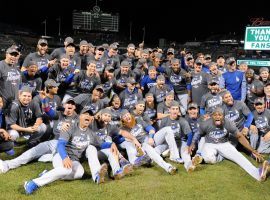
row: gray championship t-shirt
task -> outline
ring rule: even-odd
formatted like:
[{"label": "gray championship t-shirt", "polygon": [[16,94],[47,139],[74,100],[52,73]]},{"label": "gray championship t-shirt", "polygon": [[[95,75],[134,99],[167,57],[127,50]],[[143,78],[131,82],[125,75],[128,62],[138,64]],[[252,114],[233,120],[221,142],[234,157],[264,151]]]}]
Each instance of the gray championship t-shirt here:
[{"label": "gray championship t-shirt", "polygon": [[223,108],[225,118],[230,120],[230,121],[234,122],[239,130],[241,130],[243,129],[246,118],[251,111],[249,109],[246,105],[246,104],[240,101],[234,100],[234,102],[233,106],[228,106],[224,104],[222,106],[222,110]]},{"label": "gray championship t-shirt", "polygon": [[208,143],[212,143],[216,144],[220,143],[224,143],[229,141],[228,136],[229,138],[229,134],[231,134],[236,137],[236,136],[239,131],[234,123],[228,120],[229,119],[224,119],[224,123],[223,126],[219,127],[217,127],[214,123],[212,117],[201,124],[199,131],[200,130],[201,137],[205,135],[205,142]]},{"label": "gray championship t-shirt", "polygon": [[190,132],[191,134],[191,130],[189,125],[187,121],[187,120],[182,117],[178,117],[180,118],[174,120],[172,119],[169,116],[164,118],[161,121],[160,127],[162,128],[165,127],[171,127],[175,135],[176,139],[180,139],[185,141],[188,138],[186,137]]},{"label": "gray championship t-shirt", "polygon": [[79,160],[82,156],[83,153],[89,145],[94,145],[92,146],[100,147],[102,143],[102,142],[93,131],[89,128],[85,129],[87,130],[82,130],[79,126],[79,122],[77,122],[73,124],[73,126],[66,132],[61,132],[60,135],[59,139],[64,139],[62,140],[68,141],[66,147],[66,151],[71,160],[79,161]]},{"label": "gray championship t-shirt", "polygon": [[6,103],[8,99],[11,104],[11,101],[16,99],[18,98],[19,88],[20,85],[22,81],[20,72],[19,71],[16,66],[12,65],[8,65],[4,60],[0,61],[0,95]]},{"label": "gray championship t-shirt", "polygon": [[266,108],[264,112],[259,114],[256,110],[254,112],[253,110],[254,119],[254,123],[258,130],[259,134],[259,135],[264,136],[266,133],[270,131],[270,111],[267,109]]}]

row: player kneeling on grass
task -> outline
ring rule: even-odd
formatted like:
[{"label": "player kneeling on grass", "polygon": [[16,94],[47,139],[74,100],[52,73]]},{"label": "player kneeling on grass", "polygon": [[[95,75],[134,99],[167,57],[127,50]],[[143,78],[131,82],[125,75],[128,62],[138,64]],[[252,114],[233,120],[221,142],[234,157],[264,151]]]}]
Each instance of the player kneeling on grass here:
[{"label": "player kneeling on grass", "polygon": [[[122,125],[121,128],[125,134],[122,134],[128,138],[133,138],[132,141],[136,141],[135,145],[139,145],[140,148],[140,143],[142,143],[142,148],[150,158],[154,161],[161,167],[169,173],[172,174],[176,174],[177,168],[166,162],[163,159],[160,155],[159,148],[163,149],[163,145],[167,146],[168,144],[171,153],[170,155],[172,159],[179,159],[179,155],[174,136],[173,132],[170,127],[165,127],[155,133],[155,129],[144,121],[140,117],[136,118],[130,114],[128,110],[123,110],[121,114]],[[135,162],[135,165],[139,164]],[[142,161],[138,161],[139,163]]]},{"label": "player kneeling on grass", "polygon": [[[65,132],[61,132],[60,135],[57,146],[58,153],[53,157],[53,163],[54,169],[51,170],[39,177],[30,181],[26,182],[24,186],[26,194],[31,194],[40,187],[60,179],[65,180],[71,180],[83,178],[84,170],[79,160],[82,158],[83,153],[86,149],[90,147],[95,148],[94,146],[102,147],[106,147],[107,143],[102,142],[98,136],[89,128],[91,122],[90,109],[83,109],[79,117],[79,121],[74,123],[70,129]],[[102,176],[104,175],[107,168],[104,164],[99,170],[99,175]],[[97,153],[92,155],[91,159],[97,159]]]},{"label": "player kneeling on grass", "polygon": [[221,155],[223,157],[236,163],[255,179],[259,181],[265,180],[268,166],[267,164],[263,165],[261,168],[257,168],[245,157],[238,151],[236,149],[228,140],[229,134],[231,134],[238,138],[238,141],[258,159],[261,160],[263,159],[262,155],[252,148],[249,143],[245,137],[237,128],[234,123],[224,118],[224,114],[221,108],[216,108],[212,114],[212,118],[209,119],[203,123],[200,127],[200,134],[205,136],[205,143],[202,149],[202,156],[205,162],[208,163],[214,164],[220,161],[217,155]]}]

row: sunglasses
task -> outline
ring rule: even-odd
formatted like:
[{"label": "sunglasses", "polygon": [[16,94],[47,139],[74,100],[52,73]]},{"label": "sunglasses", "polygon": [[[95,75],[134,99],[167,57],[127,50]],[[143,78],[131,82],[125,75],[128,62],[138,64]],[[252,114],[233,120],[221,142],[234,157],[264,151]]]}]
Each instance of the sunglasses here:
[{"label": "sunglasses", "polygon": [[17,52],[13,52],[9,54],[12,56],[17,57],[19,54]]},{"label": "sunglasses", "polygon": [[255,106],[260,106],[264,104],[261,103],[255,103]]},{"label": "sunglasses", "polygon": [[43,43],[39,45],[42,47],[44,47],[48,45],[44,43]]}]

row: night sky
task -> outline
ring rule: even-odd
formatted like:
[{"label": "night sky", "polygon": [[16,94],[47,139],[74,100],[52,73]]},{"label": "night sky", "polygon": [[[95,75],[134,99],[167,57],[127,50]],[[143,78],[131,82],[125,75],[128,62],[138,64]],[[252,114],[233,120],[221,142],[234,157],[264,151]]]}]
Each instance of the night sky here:
[{"label": "night sky", "polygon": [[[270,15],[265,1],[257,1],[253,3],[244,3],[240,6],[234,5],[237,1],[218,1],[214,4],[206,1],[178,1],[182,5],[177,7],[173,1],[163,1],[164,3],[157,3],[157,1],[149,0],[120,1],[110,0],[97,0],[98,4],[103,12],[119,13],[120,17],[120,32],[129,35],[130,23],[132,21],[132,38],[139,40],[142,38],[144,25],[146,28],[146,40],[155,40],[158,38],[164,38],[177,41],[200,40],[204,39],[208,36],[215,34],[225,34],[234,33],[240,35],[244,35],[245,26],[250,23],[250,18],[255,17],[264,17],[265,20],[270,20]],[[66,1],[62,2],[54,0],[45,0],[47,1],[37,2],[33,5],[29,3],[7,1],[1,2],[0,22],[12,24],[17,24],[29,28],[38,33],[42,34],[44,31],[44,24],[40,23],[47,17],[47,35],[52,35],[58,33],[58,22],[55,20],[60,16],[62,20],[62,32],[68,34],[72,34],[72,9],[88,11],[92,9],[96,2],[96,0],[88,1],[84,0],[75,0],[73,4]]]}]

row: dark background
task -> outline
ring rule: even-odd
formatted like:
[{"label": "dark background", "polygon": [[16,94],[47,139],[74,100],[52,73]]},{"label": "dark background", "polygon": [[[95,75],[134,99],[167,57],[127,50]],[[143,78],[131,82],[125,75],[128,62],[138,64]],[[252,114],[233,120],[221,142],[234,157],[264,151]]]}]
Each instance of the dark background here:
[{"label": "dark background", "polygon": [[[242,2],[230,1],[216,1],[215,3],[203,1],[180,1],[176,3],[182,6],[177,6],[175,1],[164,1],[161,3],[151,0],[117,1],[113,0],[97,0],[98,7],[99,5],[102,11],[108,13],[119,13],[120,17],[120,33],[129,35],[130,27],[130,22],[132,22],[132,37],[135,40],[141,40],[143,33],[143,28],[145,25],[145,40],[153,41],[159,38],[165,38],[169,40],[174,40],[179,42],[199,40],[203,40],[209,36],[217,34],[236,35],[244,36],[245,25],[250,24],[250,18],[257,17],[264,17],[265,20],[270,20],[269,9],[265,1]],[[47,18],[47,35],[56,35],[58,32],[58,22],[56,19],[60,16],[62,21],[61,26],[63,35],[72,34],[72,9],[90,11],[96,3],[96,0],[89,1],[83,0],[76,0],[72,3],[65,1],[49,0],[43,1],[38,1],[34,4],[29,3],[9,1],[5,1],[1,2],[0,22],[19,25],[28,28],[41,35],[44,33],[44,24],[41,23]]]}]

